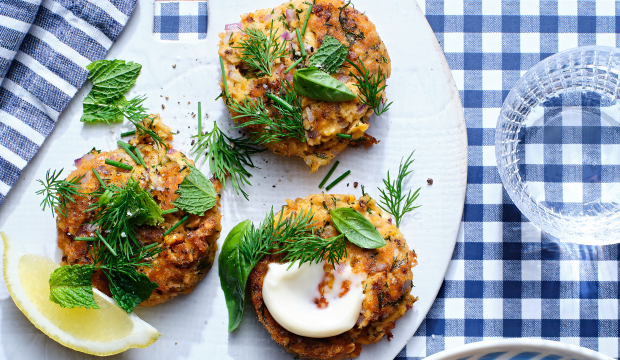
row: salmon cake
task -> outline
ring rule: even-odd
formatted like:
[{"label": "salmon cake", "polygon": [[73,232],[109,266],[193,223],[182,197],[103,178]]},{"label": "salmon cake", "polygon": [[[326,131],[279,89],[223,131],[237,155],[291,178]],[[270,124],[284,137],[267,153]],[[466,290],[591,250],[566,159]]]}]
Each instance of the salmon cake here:
[{"label": "salmon cake", "polygon": [[[242,15],[240,23],[226,25],[226,33],[220,33],[219,54],[223,60],[224,79],[220,83],[223,93],[228,92],[228,97],[224,97],[232,118],[242,124],[249,123],[243,130],[255,139],[263,134],[273,130],[273,126],[257,123],[245,113],[240,112],[238,107],[231,106],[231,102],[242,103],[247,100],[264,107],[265,114],[276,121],[278,116],[290,116],[281,112],[272,94],[280,95],[290,83],[299,91],[294,79],[296,72],[309,69],[317,65],[314,57],[325,42],[342,50],[342,57],[326,76],[330,76],[354,95],[350,100],[342,101],[334,100],[326,101],[299,95],[298,114],[300,124],[299,135],[261,142],[275,153],[286,156],[301,157],[313,172],[330,161],[348,146],[371,145],[378,141],[366,133],[370,125],[368,121],[373,112],[380,113],[369,106],[361,89],[359,78],[365,76],[359,72],[366,68],[369,77],[379,80],[374,89],[378,91],[374,99],[386,104],[385,86],[391,72],[391,61],[385,45],[367,16],[341,0],[315,0],[308,17],[310,3],[302,0],[293,0],[272,9],[265,9]],[[270,69],[260,72],[255,71],[252,58],[243,45],[248,43],[249,33],[261,32],[267,40],[272,34],[283,48],[270,65]]]},{"label": "salmon cake", "polygon": [[290,353],[300,358],[328,360],[345,359],[359,356],[363,345],[375,343],[387,336],[389,340],[397,322],[413,305],[417,298],[410,294],[412,287],[412,267],[417,266],[417,257],[414,251],[410,250],[402,233],[392,222],[390,215],[382,211],[373,199],[366,195],[357,199],[352,195],[322,195],[313,195],[303,199],[287,200],[287,204],[282,210],[284,219],[304,211],[312,211],[315,231],[323,238],[333,237],[338,235],[330,214],[329,210],[344,207],[352,208],[361,214],[373,224],[386,241],[386,245],[377,249],[363,249],[347,241],[347,260],[354,273],[366,273],[366,279],[362,283],[364,295],[358,320],[353,328],[339,335],[323,338],[314,338],[297,335],[287,330],[279,324],[270,313],[263,299],[263,284],[271,263],[279,263],[283,255],[273,253],[261,259],[253,269],[249,278],[252,303],[259,320],[271,335],[273,339]]},{"label": "salmon cake", "polygon": [[[163,215],[164,221],[157,226],[141,225],[136,230],[136,238],[142,246],[158,243],[162,251],[149,260],[149,266],[138,266],[137,271],[145,275],[159,286],[139,306],[153,306],[169,300],[177,295],[190,293],[209,270],[213,264],[221,229],[221,219],[218,196],[217,205],[205,212],[203,216],[192,215],[181,210]],[[189,163],[193,166],[193,162],[168,145],[168,149],[155,145],[151,136],[138,134],[130,142],[142,155],[146,168],[137,163],[122,149],[104,152],[95,149],[74,162],[77,169],[69,175],[68,179],[80,179],[79,184],[84,194],[95,192],[101,186],[93,171],[94,168],[106,184],[124,185],[132,176],[147,191],[163,211],[175,208],[172,203],[180,196],[176,192],[185,178],[190,172]],[[92,242],[84,241],[74,241],[75,237],[93,237],[97,228],[91,224],[95,215],[94,211],[84,212],[98,199],[90,196],[74,197],[75,202],[67,202],[66,216],[57,212],[58,245],[62,253],[62,265],[92,264]],[[163,124],[160,116],[154,116],[154,120],[147,125],[165,141],[172,139],[170,128]],[[98,269],[92,277],[93,286],[111,297],[108,279],[102,271]],[[108,159],[133,166],[133,170],[129,171],[104,163]],[[187,215],[190,218],[164,237],[165,232]],[[218,194],[222,188],[218,180],[211,180]]]}]

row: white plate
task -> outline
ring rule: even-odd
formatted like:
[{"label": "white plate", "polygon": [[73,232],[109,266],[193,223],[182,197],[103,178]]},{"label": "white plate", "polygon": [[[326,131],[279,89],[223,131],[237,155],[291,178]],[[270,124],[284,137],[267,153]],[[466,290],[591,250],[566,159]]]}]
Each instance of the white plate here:
[{"label": "white plate", "polygon": [[473,343],[454,349],[441,352],[426,358],[426,360],[461,360],[465,359],[472,360],[541,360],[545,359],[564,360],[613,360],[613,358],[591,350],[578,346],[555,341],[536,339],[503,339],[501,340],[492,340]]},{"label": "white plate", "polygon": [[[390,111],[379,119],[372,117],[370,133],[382,142],[369,149],[347,149],[338,158],[341,162],[335,176],[350,168],[352,174],[331,192],[361,195],[361,187],[353,188],[353,181],[363,184],[371,196],[378,197],[377,188],[388,171],[397,172],[400,159],[416,149],[414,171],[409,187],[422,188],[418,203],[424,205],[405,219],[401,227],[411,248],[417,251],[419,264],[414,270],[414,294],[421,299],[398,323],[392,340],[364,347],[361,359],[392,359],[412,336],[431,306],[444,278],[458,234],[466,189],[467,159],[466,129],[459,95],[440,47],[417,4],[411,0],[391,1],[388,7],[384,1],[356,0],[356,7],[368,15],[386,44],[392,59],[392,76],[388,82],[388,97],[395,102]],[[217,120],[221,127],[230,128],[231,122],[221,101],[214,100],[220,92],[218,82],[220,75],[217,55],[218,33],[229,23],[238,22],[240,14],[281,4],[279,0],[256,1],[209,1],[209,26],[207,40],[189,43],[158,41],[151,35],[153,2],[140,1],[130,22],[107,57],[137,61],[143,65],[142,74],[128,96],[148,95],[146,105],[161,113],[165,122],[181,132],[175,139],[174,146],[187,154],[190,147],[189,136],[196,133],[196,119],[191,116],[200,100],[210,121]],[[272,341],[249,307],[240,329],[227,334],[227,313],[215,266],[191,295],[182,295],[167,303],[153,308],[138,308],[136,313],[163,333],[163,338],[147,349],[133,349],[117,357],[121,358],[178,359],[184,358],[290,359],[283,349]],[[89,90],[89,85],[80,91],[59,120],[55,130],[22,175],[0,209],[0,228],[22,244],[26,251],[48,255],[59,261],[61,256],[56,244],[55,222],[49,212],[42,212],[38,205],[41,200],[35,193],[40,186],[35,179],[44,178],[46,169],[73,169],[73,159],[79,158],[94,146],[104,150],[114,149],[120,132],[130,129],[128,125],[115,127],[112,133],[106,125],[85,126],[79,122],[82,101]],[[259,222],[271,206],[279,208],[286,198],[304,197],[319,192],[317,185],[328,170],[329,165],[312,174],[300,159],[286,158],[266,152],[254,157],[261,170],[253,169],[252,187],[248,189],[250,202],[227,191],[223,195],[223,235],[244,218]],[[2,283],[0,287],[0,358],[43,359],[87,358],[55,343],[33,327],[14,305]],[[427,177],[434,180],[432,187],[426,184]]]}]

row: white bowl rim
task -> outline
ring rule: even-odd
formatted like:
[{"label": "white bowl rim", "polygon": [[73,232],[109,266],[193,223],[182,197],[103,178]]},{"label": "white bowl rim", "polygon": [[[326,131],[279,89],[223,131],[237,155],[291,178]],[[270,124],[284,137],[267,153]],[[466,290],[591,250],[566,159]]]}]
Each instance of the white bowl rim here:
[{"label": "white bowl rim", "polygon": [[[492,351],[496,351],[498,347],[513,348],[516,350],[520,347],[525,346],[537,347],[549,351],[556,351],[571,352],[575,355],[579,355],[593,359],[602,360],[616,360],[613,358],[592,350],[575,345],[556,341],[531,338],[519,338],[517,339],[509,339],[489,340],[472,343],[452,349],[446,350],[428,357],[424,360],[448,360],[456,356],[468,356],[467,352],[480,351],[478,352]],[[469,356],[474,356],[474,353]]]}]

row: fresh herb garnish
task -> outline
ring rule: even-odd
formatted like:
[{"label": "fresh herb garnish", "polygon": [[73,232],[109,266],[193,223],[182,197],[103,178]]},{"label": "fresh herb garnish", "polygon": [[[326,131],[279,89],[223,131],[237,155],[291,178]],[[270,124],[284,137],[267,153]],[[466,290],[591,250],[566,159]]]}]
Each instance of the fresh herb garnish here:
[{"label": "fresh herb garnish", "polygon": [[247,200],[248,196],[241,186],[247,185],[252,186],[248,179],[251,175],[245,167],[255,168],[250,155],[264,151],[263,149],[255,149],[253,141],[243,138],[230,138],[220,130],[215,121],[213,131],[204,135],[202,133],[201,115],[199,111],[198,119],[199,129],[199,134],[191,138],[198,139],[191,150],[192,154],[196,155],[196,164],[201,155],[205,154],[203,163],[209,160],[209,167],[215,178],[220,181],[224,189],[226,188],[226,177],[230,175],[233,188],[238,195],[240,191]]},{"label": "fresh herb garnish", "polygon": [[98,309],[99,307],[95,301],[91,282],[91,278],[96,268],[91,265],[75,265],[73,266],[62,266],[54,270],[50,276],[49,282],[50,288],[50,300],[66,308],[82,307],[92,309]]},{"label": "fresh herb garnish", "polygon": [[363,248],[372,249],[383,247],[385,245],[385,241],[379,232],[373,224],[361,214],[352,208],[344,207],[330,210],[330,214],[335,227],[342,234],[344,234],[349,241]]},{"label": "fresh herb garnish", "polygon": [[84,196],[79,192],[80,188],[79,182],[83,177],[75,177],[69,181],[63,180],[58,180],[64,168],[57,172],[54,170],[51,175],[48,168],[45,181],[41,180],[37,180],[44,188],[36,192],[36,194],[45,196],[40,205],[43,206],[44,211],[48,206],[52,212],[52,216],[54,216],[54,209],[62,215],[66,217],[67,215],[67,201],[76,203],[72,196]]},{"label": "fresh herb garnish", "polygon": [[98,60],[86,66],[90,73],[89,79],[93,82],[93,87],[85,99],[83,105],[84,114],[79,121],[91,123],[98,122],[114,123],[121,122],[125,118],[135,126],[139,134],[150,136],[157,146],[162,146],[167,149],[166,142],[149,127],[145,127],[143,123],[150,120],[151,125],[154,119],[147,114],[147,109],[142,105],[146,98],[145,96],[137,96],[128,101],[124,95],[135,83],[141,69],[141,65],[131,62],[127,63],[123,60]]},{"label": "fresh herb garnish", "polygon": [[325,35],[323,42],[315,54],[310,59],[308,63],[308,67],[317,67],[330,74],[337,73],[348,55],[348,48],[342,44],[336,39],[328,35]]},{"label": "fresh herb garnish", "polygon": [[187,215],[185,216],[171,227],[162,235],[165,236],[166,236],[176,229],[179,226],[185,222],[189,219],[189,215]]},{"label": "fresh herb garnish", "polygon": [[331,176],[339,164],[339,160],[337,160],[332,167],[328,172],[324,178],[319,185],[319,188],[323,188],[323,187],[328,180]]},{"label": "fresh herb garnish", "polygon": [[176,192],[180,196],[171,203],[182,210],[194,215],[203,216],[206,211],[214,207],[217,203],[217,197],[218,195],[211,181],[207,178],[195,167],[188,164],[191,170],[189,174],[184,179],[179,186]]},{"label": "fresh herb garnish", "polygon": [[311,14],[313,6],[313,4],[309,4],[309,6],[306,15],[301,33],[302,36],[305,36],[305,34],[309,18]]},{"label": "fresh herb garnish", "polygon": [[349,75],[353,77],[358,82],[353,85],[359,88],[361,103],[372,108],[377,116],[379,116],[388,111],[393,102],[389,102],[386,106],[384,97],[380,93],[384,91],[388,84],[380,86],[386,79],[379,64],[377,75],[370,73],[360,58],[359,62],[361,67],[350,60],[345,60],[357,70],[358,74],[351,72]]},{"label": "fresh herb garnish", "polygon": [[302,142],[306,141],[305,134],[305,130],[303,126],[302,107],[300,100],[292,85],[284,78],[280,91],[279,96],[271,93],[266,96],[273,101],[273,107],[277,110],[277,114],[270,115],[261,97],[254,101],[246,97],[241,103],[239,103],[231,99],[227,105],[231,110],[240,114],[233,117],[233,119],[249,119],[235,128],[242,128],[254,125],[264,126],[262,131],[249,132],[255,142],[261,144],[267,144],[276,143],[289,138],[294,138]]},{"label": "fresh herb garnish", "polygon": [[311,67],[297,70],[293,77],[294,88],[297,93],[315,100],[331,102],[340,102],[352,100],[356,98],[355,94],[343,83],[337,80],[325,72],[315,67]]},{"label": "fresh herb garnish", "polygon": [[[349,208],[343,208],[358,214],[359,217],[340,211],[336,213],[337,220],[332,214],[332,219],[339,222],[337,229],[343,229],[340,235],[328,239],[324,239],[317,235],[312,228],[315,223],[312,212],[302,210],[298,213],[293,213],[287,218],[283,218],[283,210],[277,220],[274,216],[273,209],[269,212],[263,222],[256,228],[248,219],[234,227],[225,240],[219,258],[219,274],[221,285],[225,295],[229,316],[229,331],[235,330],[241,322],[245,301],[245,287],[250,273],[256,264],[266,255],[275,250],[275,254],[284,254],[280,262],[290,262],[290,266],[295,264],[299,266],[305,263],[318,263],[324,260],[331,264],[334,268],[343,259],[347,257],[346,239],[361,247],[370,248],[380,248],[379,240],[384,241],[380,234],[376,239],[378,232],[370,222],[354,210]],[[372,234],[373,229],[377,234]]]},{"label": "fresh herb garnish", "polygon": [[287,40],[280,42],[277,41],[278,37],[277,32],[277,28],[274,32],[273,20],[272,20],[268,38],[262,30],[253,28],[241,30],[247,38],[240,40],[238,48],[242,49],[240,58],[245,64],[254,69],[256,73],[256,77],[268,76],[272,76],[272,65],[275,60],[289,54],[287,47]]},{"label": "fresh herb garnish", "polygon": [[421,206],[413,206],[413,202],[418,198],[420,189],[419,187],[412,195],[411,190],[406,194],[404,194],[403,187],[403,180],[414,170],[408,170],[414,160],[411,159],[413,152],[412,152],[404,163],[402,158],[399,167],[399,171],[396,179],[391,180],[389,171],[388,170],[387,180],[383,179],[385,190],[378,188],[381,193],[381,201],[379,205],[382,209],[394,216],[397,228],[399,227],[402,219],[405,214]]},{"label": "fresh herb garnish", "polygon": [[326,187],[327,192],[328,191],[335,186],[350,174],[351,172],[352,171],[348,170],[336,179]]}]

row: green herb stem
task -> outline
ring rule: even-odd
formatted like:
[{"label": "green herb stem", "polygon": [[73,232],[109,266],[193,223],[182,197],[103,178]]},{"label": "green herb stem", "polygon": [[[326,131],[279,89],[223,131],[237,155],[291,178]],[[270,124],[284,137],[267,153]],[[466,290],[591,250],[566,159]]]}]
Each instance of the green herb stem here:
[{"label": "green herb stem", "polygon": [[129,131],[127,132],[121,133],[121,137],[125,137],[133,135],[135,135],[136,131],[134,129],[133,131]]},{"label": "green herb stem", "polygon": [[302,40],[302,37],[299,31],[299,28],[296,28],[296,33],[302,57],[302,58],[306,58],[307,55],[305,49],[304,44]]},{"label": "green herb stem", "polygon": [[337,134],[338,137],[350,139],[352,138],[352,135],[346,134]]},{"label": "green herb stem", "polygon": [[99,232],[95,230],[95,233],[108,249],[115,257],[118,256],[116,252],[105,239]]},{"label": "green herb stem", "polygon": [[319,188],[322,188],[331,176],[335,170],[338,166],[340,162],[337,160],[329,171],[321,182],[319,186]]},{"label": "green herb stem", "polygon": [[198,141],[200,141],[202,137],[202,130],[201,111],[201,102],[198,102]]},{"label": "green herb stem", "polygon": [[176,228],[189,219],[189,215],[187,215],[185,216],[170,228],[162,235],[165,236],[166,236],[176,229]]},{"label": "green herb stem", "polygon": [[303,56],[302,58],[300,58],[296,61],[288,68],[283,72],[286,74],[292,70],[294,68],[300,63],[304,60]]},{"label": "green herb stem", "polygon": [[310,4],[306,14],[303,27],[301,33],[302,36],[305,36],[305,34],[309,18],[311,14],[313,6],[313,4]]},{"label": "green herb stem", "polygon": [[285,101],[279,97],[271,93],[267,95],[270,99],[276,102],[287,109],[288,111],[293,112],[294,110],[292,106]]},{"label": "green herb stem", "polygon": [[135,153],[140,161],[140,163],[146,170],[147,168],[147,167],[143,158],[141,154],[141,153],[138,148],[135,148]]},{"label": "green herb stem", "polygon": [[106,189],[107,187],[105,183],[103,181],[99,174],[95,168],[92,168],[92,171],[99,182],[102,188]]},{"label": "green herb stem", "polygon": [[180,209],[176,208],[171,208],[173,209],[164,210],[162,211],[162,215],[173,213],[177,212]]},{"label": "green herb stem", "polygon": [[131,145],[120,140],[118,142],[117,140],[117,145],[123,149],[136,163],[137,164],[141,164],[140,159],[134,154],[132,150],[133,150]]},{"label": "green herb stem", "polygon": [[[227,83],[226,72],[225,70],[223,58],[220,55],[220,60],[222,75],[222,77],[224,85],[226,100],[228,100],[229,96],[229,92]],[[200,131],[199,134],[201,134]]]},{"label": "green herb stem", "polygon": [[129,171],[133,169],[134,168],[130,165],[115,161],[114,160],[106,159],[105,162],[105,164],[117,167]]},{"label": "green herb stem", "polygon": [[327,192],[328,191],[335,186],[352,172],[349,170],[346,171],[346,172],[339,177],[326,187]]},{"label": "green herb stem", "polygon": [[97,237],[76,237],[72,240],[77,241],[98,241],[101,240]]}]

